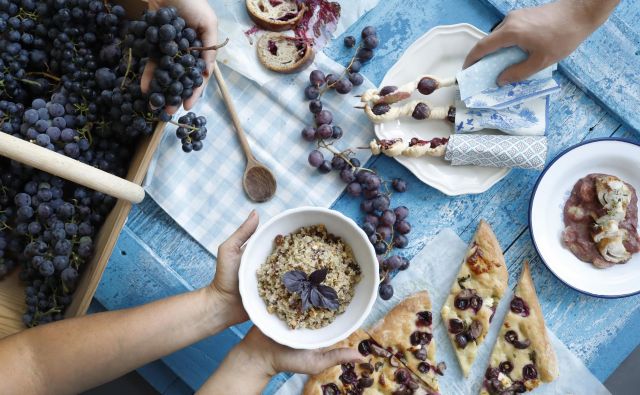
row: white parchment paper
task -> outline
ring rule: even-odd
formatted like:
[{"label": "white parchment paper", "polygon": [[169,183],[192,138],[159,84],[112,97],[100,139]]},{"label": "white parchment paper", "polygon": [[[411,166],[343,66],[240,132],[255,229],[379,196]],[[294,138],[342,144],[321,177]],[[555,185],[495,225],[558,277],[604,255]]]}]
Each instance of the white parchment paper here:
[{"label": "white parchment paper", "polygon": [[[513,293],[508,290],[498,307],[489,333],[485,341],[478,351],[478,355],[468,378],[464,379],[446,332],[440,317],[440,310],[448,294],[450,287],[456,276],[468,245],[451,229],[445,229],[438,234],[425,248],[414,257],[408,270],[399,274],[393,281],[395,292],[394,297],[387,302],[378,300],[364,326],[368,328],[408,295],[425,289],[429,291],[433,307],[434,337],[437,342],[437,361],[445,361],[448,367],[443,377],[439,380],[442,394],[477,394],[481,386],[484,373],[501,324]],[[558,379],[551,383],[542,385],[532,392],[535,394],[582,394],[597,395],[610,393],[585,366],[552,332],[548,331],[553,346],[557,355],[560,372]],[[305,375],[296,374],[279,389],[277,395],[295,395],[300,394],[306,379]],[[510,284],[512,289],[516,284]]]},{"label": "white parchment paper", "polygon": [[[248,78],[262,85],[279,75],[264,68],[257,60],[255,44],[264,31],[260,31],[250,36],[244,35],[254,24],[249,17],[245,5],[245,1],[231,0],[209,0],[210,4],[214,9],[218,17],[218,35],[220,43],[229,36],[230,41],[218,54],[218,60]],[[328,30],[333,30],[333,36],[337,37],[366,12],[377,5],[378,0],[337,0],[341,7],[341,16],[335,26],[330,26]],[[321,51],[324,40],[320,40],[315,47],[317,51]],[[283,34],[291,34],[291,32],[283,32]]]}]

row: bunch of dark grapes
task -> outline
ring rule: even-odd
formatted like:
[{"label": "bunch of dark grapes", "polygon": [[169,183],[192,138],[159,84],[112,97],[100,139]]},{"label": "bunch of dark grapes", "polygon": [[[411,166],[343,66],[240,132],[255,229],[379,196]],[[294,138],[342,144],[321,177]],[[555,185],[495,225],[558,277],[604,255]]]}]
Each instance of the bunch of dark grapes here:
[{"label": "bunch of dark grapes", "polygon": [[182,148],[184,152],[198,151],[202,149],[203,145],[202,142],[206,137],[207,133],[206,122],[206,118],[202,116],[197,116],[193,112],[189,112],[178,119],[179,126],[176,131],[176,136],[182,141]]},{"label": "bunch of dark grapes", "polygon": [[[189,28],[173,7],[148,12],[138,21],[127,20],[123,7],[103,0],[0,0],[0,133],[6,133],[119,176],[125,176],[139,138],[152,134],[157,121],[171,122],[164,105],[178,106],[203,84],[204,62],[201,58],[202,44],[193,29]],[[27,310],[23,318],[25,325],[32,326],[61,319],[69,304],[83,266],[92,257],[95,235],[115,204],[115,199],[9,160],[0,157],[0,280],[19,267],[21,280],[25,283]],[[189,113],[182,118],[177,132],[185,152],[200,150],[207,132],[205,118]],[[141,91],[141,81],[144,69],[151,58],[157,65],[149,94]]]},{"label": "bunch of dark grapes", "polygon": [[[334,148],[334,142],[326,143],[330,139],[336,140],[343,136],[343,130],[338,126],[333,125],[333,115],[329,110],[323,109],[322,95],[331,88],[340,94],[351,93],[352,87],[362,85],[363,78],[359,71],[363,64],[373,58],[375,49],[379,43],[375,28],[367,25],[361,32],[362,39],[354,55],[342,76],[338,77],[331,74],[325,76],[321,70],[313,70],[310,75],[310,85],[305,88],[305,97],[310,100],[309,109],[314,116],[315,127],[305,127],[301,133],[305,140],[317,143],[317,147],[308,156],[308,163],[322,173],[339,172],[341,178],[347,185],[347,193],[354,197],[359,197],[363,199],[360,206],[365,215],[362,227],[374,248],[380,264],[381,278],[379,294],[382,299],[387,300],[393,296],[393,288],[390,282],[393,275],[400,270],[406,270],[409,266],[409,262],[405,257],[395,254],[393,250],[405,248],[408,244],[407,234],[411,231],[411,226],[407,219],[409,214],[408,208],[404,206],[391,208],[391,190],[400,193],[407,191],[407,183],[401,179],[395,179],[390,183],[382,179],[375,171],[362,167],[360,161],[354,157],[351,149],[340,151]],[[344,39],[345,46],[349,48],[356,47],[357,41],[352,35]],[[331,156],[331,160],[325,157],[322,150],[328,151]]]}]

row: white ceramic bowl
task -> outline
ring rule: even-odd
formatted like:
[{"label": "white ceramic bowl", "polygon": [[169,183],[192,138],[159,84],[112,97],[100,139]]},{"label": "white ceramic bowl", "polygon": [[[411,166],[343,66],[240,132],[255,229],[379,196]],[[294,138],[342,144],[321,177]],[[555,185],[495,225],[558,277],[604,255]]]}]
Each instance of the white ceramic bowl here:
[{"label": "white ceramic bowl", "polygon": [[[239,269],[239,288],[244,307],[253,323],[266,335],[278,343],[297,349],[313,349],[329,346],[346,338],[360,327],[370,312],[377,295],[379,282],[378,265],[375,252],[366,235],[354,221],[338,212],[330,209],[313,207],[302,207],[285,211],[274,217],[260,227],[247,243]],[[268,314],[266,305],[258,293],[257,270],[272,252],[274,239],[279,234],[286,235],[302,227],[324,224],[329,232],[340,237],[352,248],[354,256],[362,271],[361,281],[357,284],[353,298],[343,314],[339,315],[330,325],[319,329],[291,329],[274,314]]]}]

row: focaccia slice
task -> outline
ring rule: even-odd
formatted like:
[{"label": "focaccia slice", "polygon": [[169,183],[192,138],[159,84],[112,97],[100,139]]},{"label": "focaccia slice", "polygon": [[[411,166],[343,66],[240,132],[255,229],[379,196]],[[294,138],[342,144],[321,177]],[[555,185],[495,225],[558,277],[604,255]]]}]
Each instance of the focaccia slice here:
[{"label": "focaccia slice", "polygon": [[414,395],[432,395],[433,393],[394,356],[376,343],[362,330],[358,330],[345,340],[336,344],[334,348],[348,347],[357,349],[363,356],[363,363],[348,363],[332,367],[316,375],[310,377],[303,390],[303,395],[342,395],[361,394],[365,395],[374,394],[395,395],[399,394]]},{"label": "focaccia slice", "polygon": [[557,378],[558,372],[556,357],[546,332],[543,314],[537,297],[531,276],[528,263],[524,262],[521,276],[510,304],[510,309],[506,315],[490,358],[490,364],[486,371],[480,395],[490,395],[508,393],[519,393],[533,390],[542,382],[550,382]]},{"label": "focaccia slice", "polygon": [[397,305],[369,331],[371,338],[391,352],[408,368],[419,377],[435,392],[439,391],[437,374],[443,374],[436,362],[436,347],[432,329],[432,321],[431,302],[427,291],[422,291],[408,297]]},{"label": "focaccia slice", "polygon": [[475,359],[479,345],[483,342],[488,330],[496,308],[507,287],[508,279],[508,274],[503,254],[497,238],[487,222],[481,220],[470,244],[457,276],[451,288],[450,293],[441,311],[443,323],[447,328],[450,339],[465,378],[467,376]]}]

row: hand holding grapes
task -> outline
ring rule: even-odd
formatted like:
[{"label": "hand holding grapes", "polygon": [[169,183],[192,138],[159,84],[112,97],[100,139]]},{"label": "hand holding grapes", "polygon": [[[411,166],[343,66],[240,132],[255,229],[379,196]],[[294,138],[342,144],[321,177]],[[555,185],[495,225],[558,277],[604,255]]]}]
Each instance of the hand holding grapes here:
[{"label": "hand holding grapes", "polygon": [[517,46],[528,53],[528,58],[523,62],[510,66],[502,72],[497,81],[499,85],[520,81],[570,55],[580,44],[584,40],[601,25],[619,2],[619,0],[587,0],[578,2],[573,0],[558,0],[558,1],[540,6],[512,11],[506,17],[491,34],[479,41],[469,53],[463,65],[465,69],[483,57],[500,49],[512,46]]},{"label": "hand holding grapes", "polygon": [[[202,41],[202,47],[209,47],[217,44],[217,18],[213,9],[211,8],[206,0],[149,0],[149,10],[157,10],[163,7],[173,6],[178,10],[178,14],[184,19],[188,27],[193,28]],[[190,110],[200,96],[212,73],[216,55],[216,50],[208,50],[202,51],[201,56],[206,64],[202,75],[204,82],[200,86],[193,90],[193,94],[183,102],[185,110]],[[156,62],[150,61],[147,65],[142,76],[141,87],[146,93],[149,89],[151,81],[154,75],[154,71],[157,66]],[[167,103],[166,111],[170,114],[174,114],[178,109],[178,105]]]}]

